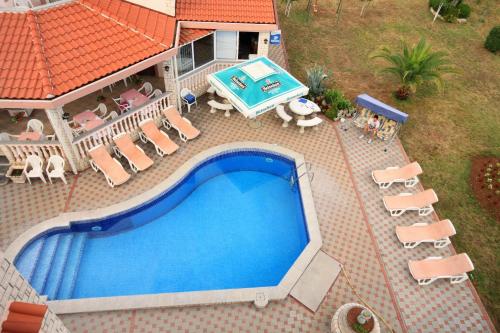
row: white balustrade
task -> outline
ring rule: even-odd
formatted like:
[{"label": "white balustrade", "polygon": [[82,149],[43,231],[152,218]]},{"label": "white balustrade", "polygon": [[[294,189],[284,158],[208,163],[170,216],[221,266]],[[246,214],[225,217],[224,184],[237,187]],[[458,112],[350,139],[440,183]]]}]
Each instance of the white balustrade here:
[{"label": "white balustrade", "polygon": [[[20,141],[13,140],[9,141],[0,141],[0,149],[7,158],[11,165],[20,166],[24,165],[27,157],[34,154],[38,155],[43,160],[48,161],[49,157],[53,155],[58,155],[66,159],[63,149],[59,142],[54,140],[32,141]],[[69,166],[67,162],[65,166]]]},{"label": "white balustrade", "polygon": [[209,84],[207,80],[207,75],[224,69],[235,65],[241,62],[236,60],[232,61],[222,61],[216,60],[209,63],[179,77],[179,88],[187,88],[191,90],[197,97],[205,93],[209,87]]},{"label": "white balustrade", "polygon": [[102,143],[109,148],[113,143],[113,137],[118,134],[124,132],[129,133],[135,141],[138,137],[138,132],[139,124],[143,119],[152,118],[159,124],[162,116],[162,111],[171,105],[172,93],[165,93],[160,96],[152,99],[147,103],[141,106],[126,112],[114,119],[108,121],[89,132],[85,132],[81,134],[72,141],[76,149],[78,162],[78,170],[83,170],[89,166],[88,157],[88,150]]}]

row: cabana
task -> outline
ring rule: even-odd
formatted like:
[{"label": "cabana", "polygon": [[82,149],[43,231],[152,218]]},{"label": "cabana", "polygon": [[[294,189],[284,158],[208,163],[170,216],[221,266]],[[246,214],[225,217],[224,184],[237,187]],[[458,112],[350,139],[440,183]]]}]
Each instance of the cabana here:
[{"label": "cabana", "polygon": [[209,75],[208,74],[207,79],[211,86],[214,87],[218,95],[225,98],[241,113],[247,118],[254,119],[258,116],[270,110],[274,109],[279,105],[308,94],[308,88],[296,79],[289,73],[266,57],[259,57],[240,64]]},{"label": "cabana", "polygon": [[375,114],[379,115],[380,126],[376,136],[383,141],[394,139],[395,138],[401,127],[408,119],[408,114],[394,108],[366,94],[361,94],[356,97],[355,102],[358,106],[362,107],[362,110],[356,113],[353,119],[354,124],[358,127],[363,128],[371,117]]}]

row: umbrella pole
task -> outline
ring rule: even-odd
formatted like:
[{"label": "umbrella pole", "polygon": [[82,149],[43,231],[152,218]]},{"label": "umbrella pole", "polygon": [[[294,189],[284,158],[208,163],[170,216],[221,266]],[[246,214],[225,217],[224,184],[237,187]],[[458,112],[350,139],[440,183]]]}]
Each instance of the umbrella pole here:
[{"label": "umbrella pole", "polygon": [[261,121],[257,120],[257,118],[255,117],[251,118],[249,118],[248,122],[248,126],[253,129],[256,129],[261,127],[262,125]]}]

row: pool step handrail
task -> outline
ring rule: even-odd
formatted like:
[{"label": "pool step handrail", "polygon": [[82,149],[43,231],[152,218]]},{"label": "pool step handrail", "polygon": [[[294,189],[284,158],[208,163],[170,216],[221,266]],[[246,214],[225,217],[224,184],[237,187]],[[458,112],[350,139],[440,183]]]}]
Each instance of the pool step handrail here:
[{"label": "pool step handrail", "polygon": [[[293,187],[298,180],[303,176],[307,174],[311,183],[313,183],[312,182],[314,178],[314,172],[310,171],[312,170],[312,164],[309,162],[305,161],[299,165],[295,168],[295,173],[293,173],[292,174],[290,178],[290,185],[293,189]],[[304,165],[306,166],[306,170],[304,171],[299,175],[298,169],[303,166]],[[298,175],[296,181],[294,175],[294,174],[296,173]]]}]

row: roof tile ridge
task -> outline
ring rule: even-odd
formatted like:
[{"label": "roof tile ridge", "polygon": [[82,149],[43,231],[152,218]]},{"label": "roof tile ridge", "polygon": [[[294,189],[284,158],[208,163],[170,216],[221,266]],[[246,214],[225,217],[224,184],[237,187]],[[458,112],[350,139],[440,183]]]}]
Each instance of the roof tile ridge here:
[{"label": "roof tile ridge", "polygon": [[50,69],[47,58],[44,51],[43,40],[38,21],[37,16],[34,11],[30,9],[27,12],[27,19],[31,36],[35,51],[36,67],[40,74],[42,78],[42,84],[46,99],[47,98],[51,98],[55,96],[55,87],[52,82],[51,74]]},{"label": "roof tile ridge", "polygon": [[94,12],[97,13],[103,17],[112,21],[116,23],[134,33],[139,34],[152,41],[155,42],[168,49],[172,47],[172,45],[167,45],[160,41],[152,37],[147,34],[136,29],[131,28],[131,27],[124,23],[105,14],[103,11],[85,3],[81,0],[78,0],[77,3]]}]

